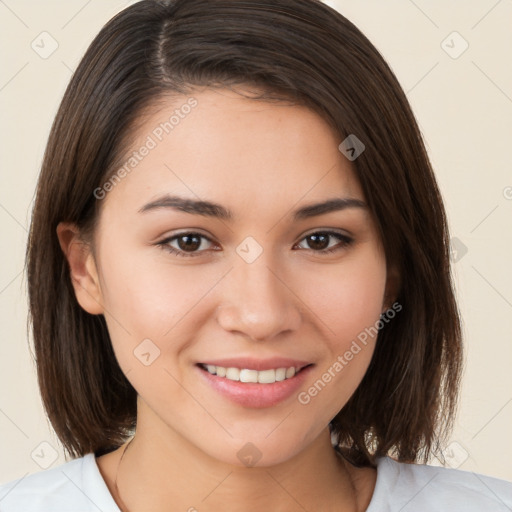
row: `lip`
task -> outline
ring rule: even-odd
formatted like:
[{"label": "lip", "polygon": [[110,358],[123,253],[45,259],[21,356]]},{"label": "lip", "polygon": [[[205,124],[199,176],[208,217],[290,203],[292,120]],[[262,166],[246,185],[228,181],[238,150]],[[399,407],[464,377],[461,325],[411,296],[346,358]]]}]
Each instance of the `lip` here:
[{"label": "lip", "polygon": [[199,364],[219,366],[229,368],[250,369],[260,371],[272,369],[293,367],[301,369],[310,364],[310,362],[297,360],[289,358],[276,357],[265,359],[258,359],[247,357],[241,358],[232,358],[201,361]]},{"label": "lip", "polygon": [[275,368],[295,366],[302,369],[294,377],[270,384],[252,383],[244,383],[231,380],[211,374],[198,364],[196,368],[204,382],[213,390],[234,403],[244,407],[258,409],[272,407],[291,397],[301,386],[314,365],[289,359],[275,359],[260,361],[245,359],[219,360],[205,362],[200,364],[213,364],[217,366],[263,370]]}]

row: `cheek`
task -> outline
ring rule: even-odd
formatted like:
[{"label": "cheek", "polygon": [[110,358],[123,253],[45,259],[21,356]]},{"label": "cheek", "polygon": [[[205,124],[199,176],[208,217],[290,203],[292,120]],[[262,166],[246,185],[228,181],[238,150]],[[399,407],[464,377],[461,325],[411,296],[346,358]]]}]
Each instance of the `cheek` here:
[{"label": "cheek", "polygon": [[343,407],[357,388],[367,370],[373,353],[378,332],[378,323],[382,309],[386,278],[385,262],[378,253],[368,251],[366,255],[338,267],[328,265],[325,271],[316,272],[314,277],[306,280],[302,288],[304,300],[319,319],[317,323],[323,330],[325,352],[317,369],[297,396],[298,402],[313,414],[321,425],[330,421]]},{"label": "cheek", "polygon": [[134,358],[144,340],[151,340],[152,344],[145,342],[150,349],[154,345],[154,351],[162,356],[155,363],[160,364],[169,363],[193,338],[199,326],[208,320],[208,312],[205,308],[208,294],[221,279],[226,269],[213,269],[207,266],[165,264],[161,257],[153,259],[133,251],[130,259],[124,258],[113,251],[105,251],[102,257],[102,292],[105,308],[105,316],[114,350],[122,368],[128,370],[138,363]]},{"label": "cheek", "polygon": [[107,249],[102,256],[102,292],[105,306],[111,314],[124,322],[128,328],[146,336],[160,336],[167,331],[186,314],[207,290],[215,283],[216,275],[212,275],[212,271],[195,266],[166,265],[160,249],[156,248],[148,255],[148,249],[122,251],[130,257],[125,257]]},{"label": "cheek", "polygon": [[368,327],[373,326],[378,319],[382,311],[386,277],[385,263],[379,254],[370,250],[338,265],[326,265],[317,269],[312,273],[302,273],[300,289],[301,298],[309,306],[325,329],[326,337],[331,340],[331,347],[341,351],[348,342],[355,338]]}]

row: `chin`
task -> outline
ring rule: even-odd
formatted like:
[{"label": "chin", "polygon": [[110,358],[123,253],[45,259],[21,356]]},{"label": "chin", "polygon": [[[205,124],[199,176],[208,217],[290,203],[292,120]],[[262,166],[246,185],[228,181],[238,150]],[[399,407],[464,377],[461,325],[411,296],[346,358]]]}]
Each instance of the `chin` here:
[{"label": "chin", "polygon": [[207,453],[212,457],[227,464],[243,468],[260,467],[269,467],[278,465],[287,462],[307,447],[309,443],[304,440],[304,433],[293,435],[283,425],[281,436],[274,431],[270,435],[266,434],[260,434],[252,437],[248,436],[241,438],[230,439],[228,445],[218,444],[217,449],[213,450],[211,444],[207,448]]}]

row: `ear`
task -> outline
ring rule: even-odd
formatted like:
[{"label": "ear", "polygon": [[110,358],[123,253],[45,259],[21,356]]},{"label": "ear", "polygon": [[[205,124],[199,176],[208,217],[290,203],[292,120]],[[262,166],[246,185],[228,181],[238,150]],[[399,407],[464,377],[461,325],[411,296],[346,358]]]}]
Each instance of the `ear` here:
[{"label": "ear", "polygon": [[384,296],[383,302],[382,313],[389,309],[395,301],[398,296],[401,284],[400,274],[396,266],[388,266],[387,270],[385,291]]},{"label": "ear", "polygon": [[102,314],[104,310],[99,282],[98,274],[92,251],[91,246],[85,242],[81,236],[80,231],[75,224],[61,222],[57,227],[57,234],[61,248],[69,264],[70,276],[77,300],[82,308],[90,314]]}]

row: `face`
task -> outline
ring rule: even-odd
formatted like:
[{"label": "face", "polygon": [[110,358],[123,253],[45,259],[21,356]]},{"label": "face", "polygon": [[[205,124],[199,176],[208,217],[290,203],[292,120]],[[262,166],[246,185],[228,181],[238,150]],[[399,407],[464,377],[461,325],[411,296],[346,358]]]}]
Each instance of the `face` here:
[{"label": "face", "polygon": [[[377,322],[386,304],[387,271],[382,246],[351,164],[338,149],[341,140],[317,114],[305,107],[247,99],[226,90],[205,90],[192,95],[198,103],[174,98],[146,117],[127,158],[128,164],[101,200],[100,220],[94,236],[94,255],[88,254],[86,267],[91,279],[76,287],[78,300],[86,310],[105,315],[115,354],[125,375],[138,392],[138,422],[224,462],[241,465],[240,448],[258,453],[259,465],[276,464],[292,457],[316,440],[354,392],[366,372],[376,340],[368,335],[366,343],[353,344],[359,335]],[[311,207],[332,200],[331,207]],[[165,125],[178,108],[173,124]]]}]

